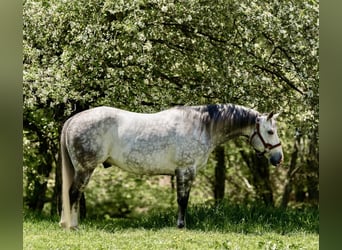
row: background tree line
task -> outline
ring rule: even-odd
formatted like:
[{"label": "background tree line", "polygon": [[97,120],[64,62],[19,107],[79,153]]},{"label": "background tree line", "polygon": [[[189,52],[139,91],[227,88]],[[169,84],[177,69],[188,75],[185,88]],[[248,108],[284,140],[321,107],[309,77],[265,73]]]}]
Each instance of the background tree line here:
[{"label": "background tree line", "polygon": [[[58,200],[60,183],[58,163],[59,135],[63,122],[73,114],[95,106],[106,105],[138,112],[154,112],[177,105],[195,105],[213,103],[234,103],[252,107],[264,113],[273,110],[283,112],[278,125],[286,160],[282,167],[276,169],[268,166],[267,160],[256,157],[244,139],[237,139],[219,147],[208,162],[209,167],[200,173],[195,184],[193,202],[199,202],[225,199],[237,203],[259,201],[272,205],[286,206],[307,203],[317,205],[319,189],[318,180],[318,107],[318,1],[264,1],[260,0],[236,1],[231,0],[213,1],[154,1],[146,0],[128,1],[88,0],[70,1],[48,0],[25,0],[23,10],[23,87],[24,203],[26,208],[40,212],[44,210],[55,213],[59,204]],[[161,200],[160,189],[170,190],[172,179],[136,176],[111,169],[98,169],[86,193],[91,212],[113,216],[148,210],[150,204],[169,207],[168,200],[174,202],[172,192],[163,192]]]}]

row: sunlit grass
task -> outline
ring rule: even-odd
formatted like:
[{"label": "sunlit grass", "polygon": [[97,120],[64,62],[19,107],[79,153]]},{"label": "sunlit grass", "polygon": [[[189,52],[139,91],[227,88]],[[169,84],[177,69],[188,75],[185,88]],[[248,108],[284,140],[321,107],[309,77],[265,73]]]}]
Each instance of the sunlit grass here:
[{"label": "sunlit grass", "polygon": [[58,227],[58,218],[45,218],[31,214],[24,214],[24,249],[318,249],[318,240],[319,218],[317,209],[287,210],[254,206],[232,206],[224,205],[217,207],[208,207],[202,206],[190,207],[187,219],[187,229],[178,230],[175,226],[176,215],[174,211],[165,211],[153,212],[136,218],[126,219],[88,219],[82,222],[78,231],[65,231]]}]

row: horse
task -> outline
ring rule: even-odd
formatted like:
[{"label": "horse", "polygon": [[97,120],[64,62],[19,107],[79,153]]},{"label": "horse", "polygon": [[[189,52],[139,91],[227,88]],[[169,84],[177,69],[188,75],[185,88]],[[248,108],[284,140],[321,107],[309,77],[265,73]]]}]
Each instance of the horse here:
[{"label": "horse", "polygon": [[230,104],[212,104],[199,106],[178,106],[155,113],[136,113],[112,107],[102,106],[89,109],[76,114],[68,119],[64,124],[61,132],[60,143],[62,182],[62,211],[59,226],[68,229],[77,229],[79,218],[79,204],[81,196],[84,191],[95,168],[102,165],[104,167],[115,166],[127,171],[138,174],[155,175],[171,175],[176,176],[176,186],[178,209],[177,227],[181,228],[185,227],[185,217],[191,186],[198,171],[206,165],[209,156],[215,147],[237,136],[244,136],[248,138],[250,144],[258,154],[267,157],[272,165],[279,166],[283,160],[283,154],[280,140],[277,134],[276,118],[279,114],[269,113],[264,115],[253,109],[238,105]]}]

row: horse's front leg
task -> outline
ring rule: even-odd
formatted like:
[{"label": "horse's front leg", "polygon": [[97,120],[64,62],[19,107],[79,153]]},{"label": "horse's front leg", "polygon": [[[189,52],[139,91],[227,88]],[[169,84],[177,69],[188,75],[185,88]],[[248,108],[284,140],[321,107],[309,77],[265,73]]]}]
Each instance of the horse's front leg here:
[{"label": "horse's front leg", "polygon": [[192,183],[195,177],[195,168],[180,168],[175,171],[176,177],[177,191],[178,213],[178,217],[177,224],[178,228],[183,228],[185,225],[185,215],[188,203],[190,190],[191,188]]}]

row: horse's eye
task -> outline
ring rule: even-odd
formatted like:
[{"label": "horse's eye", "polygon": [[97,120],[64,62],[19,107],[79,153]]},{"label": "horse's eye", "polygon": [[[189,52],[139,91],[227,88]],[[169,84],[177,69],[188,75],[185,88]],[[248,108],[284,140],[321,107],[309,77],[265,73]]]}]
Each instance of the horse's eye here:
[{"label": "horse's eye", "polygon": [[269,130],[267,131],[269,135],[273,135],[274,133],[274,131],[273,130]]}]

